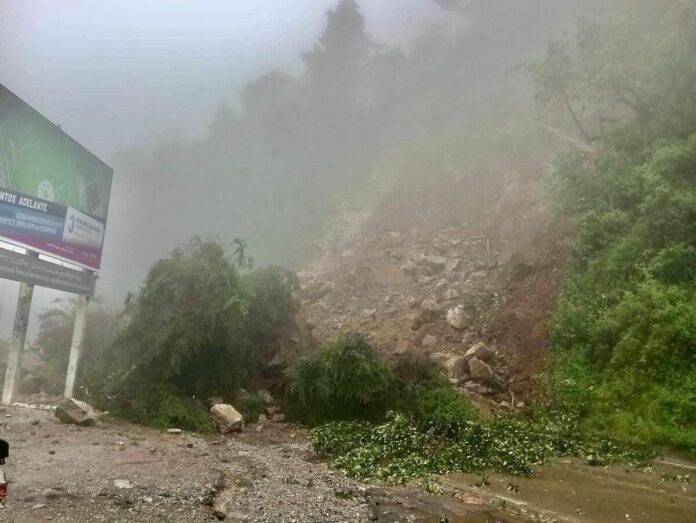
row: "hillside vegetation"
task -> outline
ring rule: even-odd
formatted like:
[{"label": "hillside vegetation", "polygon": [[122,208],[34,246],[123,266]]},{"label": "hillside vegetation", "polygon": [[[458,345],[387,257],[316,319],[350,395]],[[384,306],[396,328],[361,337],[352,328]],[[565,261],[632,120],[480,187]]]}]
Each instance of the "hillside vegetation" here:
[{"label": "hillside vegetation", "polygon": [[588,141],[586,150],[567,153],[557,160],[549,194],[558,214],[570,217],[575,225],[574,255],[551,322],[550,391],[552,401],[584,417],[586,426],[638,443],[668,445],[696,453],[696,5],[692,2],[671,2],[672,7],[660,12],[646,11],[613,26],[582,25],[576,41],[552,43],[545,61],[531,66],[539,100],[545,103],[560,97],[571,112],[575,102],[589,105],[586,118],[571,114]]}]

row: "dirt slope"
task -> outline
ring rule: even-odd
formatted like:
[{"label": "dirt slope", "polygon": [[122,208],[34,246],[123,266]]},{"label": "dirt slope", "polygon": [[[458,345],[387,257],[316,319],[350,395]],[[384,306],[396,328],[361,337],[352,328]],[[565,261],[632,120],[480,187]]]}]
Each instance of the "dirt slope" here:
[{"label": "dirt slope", "polygon": [[[332,244],[300,273],[302,288],[300,295],[303,313],[317,341],[321,342],[347,331],[363,332],[384,354],[418,351],[440,359],[464,354],[474,344],[483,341],[498,352],[490,363],[495,379],[481,378],[467,374],[453,378],[472,395],[487,397],[513,405],[534,390],[533,377],[541,367],[546,345],[546,318],[554,302],[568,250],[568,230],[563,224],[550,220],[542,202],[543,173],[521,179],[511,177],[497,189],[492,188],[488,200],[465,198],[456,182],[439,181],[432,186],[403,192],[378,205],[364,220],[357,233]],[[458,306],[464,313],[464,327],[455,329],[447,321],[449,310]]]}]

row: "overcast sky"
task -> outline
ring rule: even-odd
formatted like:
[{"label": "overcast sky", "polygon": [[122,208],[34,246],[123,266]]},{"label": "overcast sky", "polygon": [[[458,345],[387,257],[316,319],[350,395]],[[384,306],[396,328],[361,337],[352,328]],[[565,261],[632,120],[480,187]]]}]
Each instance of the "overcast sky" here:
[{"label": "overcast sky", "polygon": [[[0,81],[106,161],[119,149],[172,138],[197,136],[209,121],[214,107],[224,100],[234,103],[239,90],[247,81],[273,68],[294,72],[302,67],[300,53],[310,48],[325,25],[325,11],[337,3],[333,0],[0,0]],[[361,0],[369,31],[379,41],[400,45],[439,12],[432,0]]]}]

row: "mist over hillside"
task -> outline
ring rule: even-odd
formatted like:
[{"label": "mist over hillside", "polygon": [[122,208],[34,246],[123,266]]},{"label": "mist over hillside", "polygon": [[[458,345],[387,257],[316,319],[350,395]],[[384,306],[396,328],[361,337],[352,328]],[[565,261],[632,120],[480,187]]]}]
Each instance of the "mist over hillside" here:
[{"label": "mist over hillside", "polygon": [[[113,161],[117,173],[101,291],[114,297],[137,286],[150,263],[193,234],[215,235],[227,243],[236,237],[245,237],[260,264],[277,263],[298,268],[321,250],[328,222],[350,208],[369,209],[398,184],[434,183],[438,177],[485,176],[481,167],[497,148],[513,148],[528,126],[531,133],[537,128],[527,78],[516,68],[544,50],[548,39],[573,29],[577,16],[593,12],[589,2],[540,0],[523,3],[500,0],[493,2],[438,2],[442,10],[438,19],[400,48],[384,45],[369,34],[359,3],[345,0],[327,12],[326,25],[313,46],[302,55],[304,72],[299,75],[272,69],[249,82],[239,94],[239,105],[220,103],[203,140],[177,141],[120,152]],[[124,251],[130,253],[127,271],[116,261]]]}]

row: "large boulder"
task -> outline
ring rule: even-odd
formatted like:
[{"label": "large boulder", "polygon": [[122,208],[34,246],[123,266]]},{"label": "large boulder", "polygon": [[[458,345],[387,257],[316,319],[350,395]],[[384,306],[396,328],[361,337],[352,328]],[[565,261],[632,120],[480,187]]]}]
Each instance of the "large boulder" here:
[{"label": "large boulder", "polygon": [[469,316],[465,313],[464,308],[460,305],[455,305],[448,310],[447,315],[447,323],[452,327],[458,330],[462,330],[466,328],[469,324],[470,320]]},{"label": "large boulder", "polygon": [[450,379],[458,382],[468,376],[469,372],[469,368],[468,361],[464,357],[460,356],[452,356],[445,361],[444,365],[448,372]]},{"label": "large boulder", "polygon": [[438,352],[430,355],[431,358],[444,366],[448,373],[448,377],[452,380],[459,381],[468,376],[469,372],[469,367],[468,362],[465,357]]},{"label": "large boulder", "polygon": [[490,361],[494,358],[496,354],[495,350],[491,348],[483,342],[479,342],[474,345],[466,352],[465,357],[469,359],[475,357],[486,362]]},{"label": "large boulder", "polygon": [[83,426],[90,426],[95,424],[97,420],[97,415],[93,408],[85,402],[71,398],[66,398],[57,405],[55,412],[56,417],[62,422],[68,424],[73,424]]},{"label": "large boulder", "polygon": [[209,410],[217,427],[219,432],[224,433],[242,430],[244,423],[243,416],[232,406],[228,404],[216,404]]},{"label": "large boulder", "polygon": [[491,366],[482,360],[476,357],[471,357],[468,361],[469,368],[472,379],[478,382],[484,383],[488,383],[495,380],[495,374]]}]

